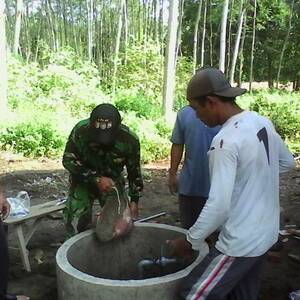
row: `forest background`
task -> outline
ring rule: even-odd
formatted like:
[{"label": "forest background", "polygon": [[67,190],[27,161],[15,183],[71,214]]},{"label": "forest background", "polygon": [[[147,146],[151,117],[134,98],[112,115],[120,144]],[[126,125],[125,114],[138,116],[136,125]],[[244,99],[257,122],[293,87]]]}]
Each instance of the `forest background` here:
[{"label": "forest background", "polygon": [[1,109],[0,132],[0,148],[32,157],[60,157],[68,135],[73,126],[80,120],[88,117],[91,110],[99,103],[108,102],[115,104],[121,110],[123,121],[140,137],[143,162],[165,159],[169,156],[171,131],[178,109],[187,104],[185,97],[186,86],[189,79],[198,68],[212,66],[222,69],[233,85],[245,86],[249,92],[238,99],[243,108],[257,111],[271,118],[277,129],[296,156],[300,154],[300,0],[81,0],[0,0],[0,105]]}]

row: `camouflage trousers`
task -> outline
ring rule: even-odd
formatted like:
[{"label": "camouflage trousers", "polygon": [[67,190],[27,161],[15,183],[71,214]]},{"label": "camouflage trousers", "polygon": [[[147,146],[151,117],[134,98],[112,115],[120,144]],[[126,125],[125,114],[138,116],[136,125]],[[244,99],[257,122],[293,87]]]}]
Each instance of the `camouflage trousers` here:
[{"label": "camouflage trousers", "polygon": [[100,203],[100,207],[104,205],[103,197],[87,184],[82,183],[75,186],[71,186],[65,208],[63,212],[66,229],[68,238],[78,233],[86,230],[90,228],[92,224],[92,211],[93,205],[96,199]]}]

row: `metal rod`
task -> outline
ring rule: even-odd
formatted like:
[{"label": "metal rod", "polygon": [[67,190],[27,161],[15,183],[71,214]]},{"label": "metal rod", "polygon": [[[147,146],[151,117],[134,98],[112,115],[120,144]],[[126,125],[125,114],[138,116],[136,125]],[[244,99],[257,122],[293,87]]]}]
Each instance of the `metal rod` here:
[{"label": "metal rod", "polygon": [[134,223],[139,223],[154,219],[159,217],[162,216],[166,215],[166,212],[163,212],[147,217],[134,221]]}]

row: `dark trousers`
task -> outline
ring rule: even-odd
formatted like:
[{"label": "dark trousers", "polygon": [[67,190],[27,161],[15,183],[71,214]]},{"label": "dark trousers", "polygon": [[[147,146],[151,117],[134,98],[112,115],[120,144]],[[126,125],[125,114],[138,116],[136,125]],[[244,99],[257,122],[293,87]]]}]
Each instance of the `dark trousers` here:
[{"label": "dark trousers", "polygon": [[265,255],[257,257],[231,257],[223,254],[214,248],[212,250],[205,258],[186,278],[183,283],[180,293],[181,299],[194,300],[257,300],[260,284],[260,278],[265,259]]},{"label": "dark trousers", "polygon": [[204,206],[206,202],[207,198],[199,196],[188,196],[180,194],[179,194],[178,198],[179,202],[179,208],[180,218],[181,224],[183,228],[188,229],[195,223]]},{"label": "dark trousers", "polygon": [[9,256],[8,253],[8,247],[6,235],[2,221],[0,219],[0,300],[4,300],[7,291],[8,277]]}]

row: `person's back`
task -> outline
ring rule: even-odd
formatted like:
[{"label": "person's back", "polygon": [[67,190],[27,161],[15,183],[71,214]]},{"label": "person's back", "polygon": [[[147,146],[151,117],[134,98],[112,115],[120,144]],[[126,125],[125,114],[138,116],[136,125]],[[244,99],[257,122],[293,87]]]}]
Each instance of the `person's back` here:
[{"label": "person's back", "polygon": [[180,295],[182,299],[205,299],[209,300],[222,299],[257,300],[259,291],[259,283],[266,252],[277,241],[279,226],[279,173],[293,168],[295,164],[293,157],[277,133],[269,120],[253,112],[243,111],[236,102],[236,97],[243,94],[247,91],[239,87],[232,87],[222,71],[214,68],[207,68],[198,71],[191,79],[187,88],[187,97],[190,101],[194,101],[198,117],[209,126],[223,125],[220,131],[214,138],[208,153],[211,184],[208,199],[200,215],[195,223],[189,230],[186,237],[186,241],[178,240],[168,242],[174,247],[174,251],[179,251],[178,256],[192,256],[191,248],[200,251],[204,250],[204,241],[211,233],[220,228],[219,238],[215,246],[200,264],[187,277],[181,289]]},{"label": "person's back", "polygon": [[[216,195],[220,195],[219,186],[212,184],[221,181],[216,177],[222,177],[222,184],[229,187],[233,185],[233,189],[228,188],[217,206],[215,201],[214,203],[216,210],[213,214],[219,214],[221,218],[225,215],[224,210],[229,209],[229,216],[222,227],[216,247],[221,252],[231,256],[258,256],[264,253],[277,241],[279,228],[279,163],[282,162],[281,171],[285,171],[284,161],[290,161],[290,154],[270,121],[254,112],[244,111],[230,118],[223,126],[220,132],[213,140],[209,154],[211,172],[213,176],[209,199],[214,199]],[[218,168],[220,158],[226,162],[227,168]],[[232,193],[231,197],[227,197],[226,193]],[[214,167],[219,172],[213,172]],[[227,198],[231,203],[225,203]]]},{"label": "person's back", "polygon": [[189,106],[184,106],[178,113],[177,119],[180,124],[180,134],[174,131],[171,139],[173,143],[181,144],[185,144],[185,154],[183,166],[179,178],[179,185],[178,190],[179,194],[190,196],[198,196],[207,197],[208,195],[210,185],[209,180],[209,176],[207,152],[209,149],[213,138],[217,133],[220,127],[212,128],[207,127],[202,121],[198,119],[193,108]]}]

